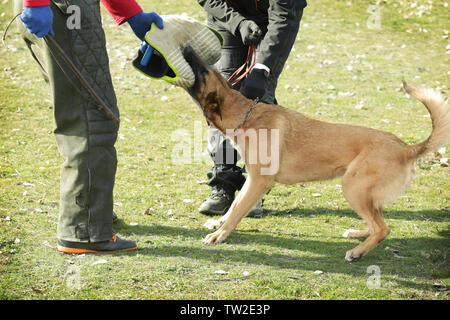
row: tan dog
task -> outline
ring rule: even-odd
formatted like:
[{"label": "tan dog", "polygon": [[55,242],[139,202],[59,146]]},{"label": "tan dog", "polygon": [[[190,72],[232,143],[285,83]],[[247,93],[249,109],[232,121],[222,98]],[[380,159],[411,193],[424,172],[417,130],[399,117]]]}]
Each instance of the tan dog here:
[{"label": "tan dog", "polygon": [[[367,223],[368,229],[360,231],[350,230],[343,235],[349,238],[367,238],[364,242],[346,253],[345,259],[349,261],[359,258],[373,248],[389,234],[389,229],[382,218],[383,205],[394,200],[408,188],[415,176],[415,163],[418,158],[436,149],[443,144],[450,133],[450,118],[443,98],[433,90],[417,89],[404,85],[406,91],[425,105],[430,113],[433,127],[432,133],[428,139],[418,144],[408,145],[392,134],[361,126],[341,124],[317,120],[292,110],[280,106],[254,102],[231,88],[218,71],[202,62],[191,48],[187,47],[184,51],[185,58],[191,66],[196,76],[195,85],[188,90],[194,100],[198,103],[208,121],[234,141],[245,161],[248,174],[247,180],[226,214],[218,220],[209,220],[205,225],[209,229],[218,228],[215,232],[207,235],[203,242],[211,245],[223,241],[236,227],[249,211],[275,183],[292,184],[309,181],[325,180],[343,176],[342,187],[344,195],[351,206]],[[274,149],[279,155],[270,159],[278,161],[276,173],[264,174],[273,163],[269,163],[259,150],[264,145],[270,152],[266,153],[274,156]],[[273,132],[278,134],[259,135],[258,132]]]}]

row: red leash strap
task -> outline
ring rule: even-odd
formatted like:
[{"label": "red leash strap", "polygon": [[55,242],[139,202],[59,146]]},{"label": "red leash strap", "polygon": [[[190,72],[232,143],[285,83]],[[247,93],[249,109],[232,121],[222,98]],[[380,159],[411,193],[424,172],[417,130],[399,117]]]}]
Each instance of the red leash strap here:
[{"label": "red leash strap", "polygon": [[[251,71],[255,64],[256,58],[256,51],[255,46],[249,46],[248,54],[245,63],[240,67],[229,77],[228,82],[233,86],[234,86],[247,76],[250,71]],[[240,76],[239,74],[247,67],[247,68]],[[250,58],[251,59],[250,66],[249,64]]]},{"label": "red leash strap", "polygon": [[[255,46],[249,46],[249,48],[246,60],[244,64],[240,67],[231,75],[227,81],[233,86],[240,82],[241,80],[245,78],[252,69],[254,67],[256,59],[256,50]],[[247,67],[248,67],[246,71],[239,76],[239,74]],[[248,65],[250,58],[252,59],[250,65]],[[207,119],[206,122],[208,126],[210,125]]]}]

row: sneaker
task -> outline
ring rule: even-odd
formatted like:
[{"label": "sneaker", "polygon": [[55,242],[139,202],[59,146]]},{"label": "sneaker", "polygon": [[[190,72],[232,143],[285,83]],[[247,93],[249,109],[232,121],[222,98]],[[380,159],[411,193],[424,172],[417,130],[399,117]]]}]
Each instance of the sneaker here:
[{"label": "sneaker", "polygon": [[235,198],[235,191],[217,186],[213,186],[212,189],[211,194],[199,208],[199,212],[205,215],[223,215],[227,212]]},{"label": "sneaker", "polygon": [[130,251],[138,249],[136,243],[132,241],[119,238],[117,235],[113,235],[111,239],[106,241],[90,243],[80,242],[74,242],[62,240],[58,239],[57,243],[57,247],[58,251],[66,253],[74,254],[93,253],[111,253],[121,251]]}]

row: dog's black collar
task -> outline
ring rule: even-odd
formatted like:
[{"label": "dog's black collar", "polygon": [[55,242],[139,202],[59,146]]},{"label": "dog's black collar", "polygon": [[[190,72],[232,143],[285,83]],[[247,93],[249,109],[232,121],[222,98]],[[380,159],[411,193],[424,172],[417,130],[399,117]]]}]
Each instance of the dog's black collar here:
[{"label": "dog's black collar", "polygon": [[250,116],[253,110],[259,102],[259,97],[255,98],[257,99],[254,99],[253,103],[247,111],[242,121],[239,125],[239,126],[234,129],[234,131],[235,131],[243,127],[243,126]]}]

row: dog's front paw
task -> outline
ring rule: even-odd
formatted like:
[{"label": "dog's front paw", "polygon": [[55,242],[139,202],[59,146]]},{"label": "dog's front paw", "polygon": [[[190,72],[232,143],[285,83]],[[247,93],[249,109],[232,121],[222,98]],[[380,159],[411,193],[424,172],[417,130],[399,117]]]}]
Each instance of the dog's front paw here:
[{"label": "dog's front paw", "polygon": [[207,235],[203,240],[202,242],[205,244],[209,245],[213,245],[219,243],[223,241],[227,238],[228,234],[229,233],[224,230],[220,230],[220,229],[215,232]]},{"label": "dog's front paw", "polygon": [[362,256],[363,255],[356,252],[353,249],[346,252],[345,260],[350,261],[348,262],[354,261],[361,258]]},{"label": "dog's front paw", "polygon": [[203,226],[208,229],[211,230],[217,229],[224,223],[219,220],[212,219],[208,219],[204,224]]}]

